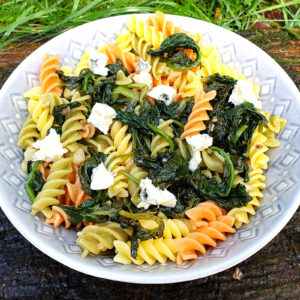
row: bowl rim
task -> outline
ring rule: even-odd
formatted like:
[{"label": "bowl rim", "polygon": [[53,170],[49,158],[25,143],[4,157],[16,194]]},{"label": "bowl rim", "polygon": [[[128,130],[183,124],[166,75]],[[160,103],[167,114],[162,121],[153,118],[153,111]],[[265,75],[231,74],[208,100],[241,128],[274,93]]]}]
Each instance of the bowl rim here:
[{"label": "bowl rim", "polygon": [[[69,254],[53,250],[47,243],[41,243],[37,235],[32,235],[31,230],[24,226],[18,218],[15,218],[14,213],[8,206],[3,196],[0,193],[0,206],[7,217],[14,226],[21,234],[21,235],[38,249],[53,259],[72,269],[92,276],[116,281],[140,284],[166,284],[178,282],[182,282],[201,278],[221,272],[234,266],[248,258],[257,252],[272,240],[284,227],[292,217],[296,211],[300,203],[300,196],[296,196],[290,205],[288,210],[285,210],[282,215],[282,221],[274,224],[266,232],[263,238],[258,239],[252,246],[240,252],[230,260],[223,259],[215,268],[207,268],[199,274],[198,269],[194,270],[190,269],[184,272],[184,277],[182,271],[175,272],[170,276],[165,276],[164,274],[142,273],[135,275],[127,274],[123,272],[114,271],[109,268],[101,268],[100,273],[95,268],[85,267],[80,260],[73,259]],[[196,19],[182,16],[166,14],[168,18],[182,18],[187,21],[191,19],[196,20],[199,24],[203,23],[210,26],[213,30],[230,32],[234,36],[237,42],[246,42],[250,47],[255,47],[257,51],[257,55],[261,55],[266,60],[274,66],[284,81],[286,86],[299,96],[294,100],[300,102],[300,93],[292,80],[276,61],[275,61],[266,53],[260,48],[246,39],[233,32],[211,23]],[[82,28],[94,23],[111,22],[121,17],[129,17],[134,14],[128,14],[100,19],[87,23],[81,25],[71,29],[53,38],[42,45],[34,51],[26,58],[18,66],[12,73],[6,81],[0,91],[0,100],[3,92],[10,83],[14,81],[16,76],[26,63],[30,59],[35,56],[37,51],[42,51],[54,40],[58,38],[67,37],[71,32],[75,32],[79,27]],[[140,16],[146,17],[153,14],[137,14]]]}]

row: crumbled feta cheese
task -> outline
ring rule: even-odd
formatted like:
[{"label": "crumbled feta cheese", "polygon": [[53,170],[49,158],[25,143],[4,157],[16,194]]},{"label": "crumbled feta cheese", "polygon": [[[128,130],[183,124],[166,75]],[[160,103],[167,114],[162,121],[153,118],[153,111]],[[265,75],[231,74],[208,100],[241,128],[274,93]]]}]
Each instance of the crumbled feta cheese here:
[{"label": "crumbled feta cheese", "polygon": [[111,125],[113,120],[116,116],[116,112],[113,108],[106,104],[98,103],[96,103],[93,107],[90,115],[88,119],[88,122],[95,126],[97,128],[102,132],[107,135],[110,125]]},{"label": "crumbled feta cheese", "polygon": [[106,67],[108,59],[107,55],[105,53],[101,53],[97,52],[93,49],[89,49],[89,67],[91,71],[95,74],[103,76],[107,76],[109,69],[107,68]]},{"label": "crumbled feta cheese", "polygon": [[137,70],[138,68],[139,72],[144,72],[142,71],[149,72],[150,72],[152,67],[151,66],[147,61],[144,61],[144,60],[140,58],[137,65]]},{"label": "crumbled feta cheese", "polygon": [[233,89],[232,93],[229,98],[229,102],[234,104],[235,105],[239,105],[246,101],[252,103],[256,109],[262,109],[262,103],[256,97],[253,91],[253,89],[252,85],[249,81],[245,80],[238,80]]},{"label": "crumbled feta cheese", "polygon": [[140,72],[139,74],[135,74],[133,77],[133,81],[136,83],[142,84],[146,84],[149,88],[150,90],[152,87],[152,79],[151,75],[147,72],[145,71]]},{"label": "crumbled feta cheese", "polygon": [[92,190],[103,190],[108,188],[114,184],[114,178],[115,174],[114,174],[105,168],[103,161],[102,163],[92,170],[91,182],[90,186]]},{"label": "crumbled feta cheese", "polygon": [[159,188],[154,186],[151,179],[147,178],[141,180],[139,185],[141,189],[140,196],[142,201],[136,207],[141,208],[148,209],[150,205],[160,205],[168,207],[175,207],[176,205],[177,200],[174,194],[165,189],[163,190]]},{"label": "crumbled feta cheese", "polygon": [[36,161],[40,160],[44,161],[49,162],[53,161],[56,156],[63,156],[68,150],[62,147],[62,145],[60,141],[60,136],[54,129],[50,129],[50,131],[48,135],[43,139],[42,140],[38,140],[32,144],[32,148],[33,147],[39,150],[34,153],[31,160]]},{"label": "crumbled feta cheese", "polygon": [[201,151],[210,147],[213,143],[213,138],[206,134],[198,134],[191,137],[187,137],[186,140],[189,145],[191,145],[193,153],[192,157],[189,163],[189,168],[191,171],[195,171],[202,160],[201,153]]},{"label": "crumbled feta cheese", "polygon": [[169,86],[163,85],[159,85],[155,87],[147,94],[151,97],[161,101],[165,102],[166,105],[170,105],[175,99],[176,95],[176,93],[175,89]]}]

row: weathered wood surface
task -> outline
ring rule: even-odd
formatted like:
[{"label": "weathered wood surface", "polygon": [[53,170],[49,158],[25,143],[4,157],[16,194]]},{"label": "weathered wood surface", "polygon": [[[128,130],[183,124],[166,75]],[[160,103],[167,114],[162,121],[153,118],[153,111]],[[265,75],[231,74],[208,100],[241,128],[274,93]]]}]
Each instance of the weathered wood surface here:
[{"label": "weathered wood surface", "polygon": [[[53,260],[36,249],[19,234],[0,210],[0,299],[124,299],[222,299],[300,299],[300,209],[294,216],[284,229],[266,246],[257,253],[237,266],[216,275],[188,282],[168,285],[142,285],[128,284],[101,279],[91,277],[72,270]],[[285,33],[274,31],[261,31],[259,32],[242,32],[241,34],[262,48],[274,58],[289,60],[300,60],[300,41],[296,41]],[[0,53],[0,87],[21,61],[40,45],[34,44],[28,46]],[[294,81],[300,89],[300,64],[280,63]],[[234,279],[233,275],[237,273],[237,267],[242,273],[241,280]]]}]

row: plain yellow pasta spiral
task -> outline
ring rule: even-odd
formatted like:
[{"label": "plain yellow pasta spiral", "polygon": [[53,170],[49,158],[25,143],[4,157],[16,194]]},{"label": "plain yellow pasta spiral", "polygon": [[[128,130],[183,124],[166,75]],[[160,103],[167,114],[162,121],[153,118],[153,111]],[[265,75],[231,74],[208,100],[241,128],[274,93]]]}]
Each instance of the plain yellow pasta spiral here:
[{"label": "plain yellow pasta spiral", "polygon": [[201,88],[202,84],[201,79],[201,75],[199,71],[196,72],[188,71],[186,75],[186,83],[183,89],[183,97],[194,97],[196,94],[199,88]]},{"label": "plain yellow pasta spiral", "polygon": [[129,31],[135,34],[140,38],[144,38],[146,42],[148,42],[152,44],[154,49],[159,49],[161,44],[164,39],[162,32],[157,31],[154,26],[150,26],[144,21],[139,20],[137,16],[136,17],[135,15],[130,17],[127,23],[127,27]]},{"label": "plain yellow pasta spiral", "polygon": [[144,241],[140,241],[136,259],[131,256],[131,242],[124,242],[115,240],[114,245],[117,253],[115,257],[114,256],[114,261],[123,264],[129,264],[133,263],[137,265],[142,265],[140,264],[146,263],[152,265],[157,261],[162,264],[166,263],[168,258],[172,261],[176,261],[175,250],[173,244],[173,239],[157,238],[159,239],[151,239]]},{"label": "plain yellow pasta spiral", "polygon": [[260,112],[265,115],[265,116],[268,121],[268,123],[264,123],[263,130],[263,134],[266,136],[267,140],[264,144],[268,147],[274,148],[280,146],[280,142],[275,138],[275,134],[278,134],[282,129],[286,125],[287,121],[286,119],[282,118],[278,115],[272,116],[271,118],[271,113],[269,112],[266,113]]},{"label": "plain yellow pasta spiral", "polygon": [[55,118],[51,115],[49,107],[44,108],[42,107],[43,103],[42,98],[38,99],[40,100],[36,100],[30,99],[28,103],[28,111],[30,112],[32,119],[37,125],[37,129],[38,129],[43,139],[46,136],[48,131],[52,125]]},{"label": "plain yellow pasta spiral", "polygon": [[86,257],[87,255],[92,254],[98,255],[101,252],[105,251],[114,247],[113,242],[117,240],[124,242],[126,242],[131,234],[131,229],[122,229],[118,223],[110,222],[105,222],[107,223],[102,223],[94,225],[90,225],[86,226],[83,230],[77,233],[78,236],[77,243],[83,250],[82,257]]},{"label": "plain yellow pasta spiral", "polygon": [[265,153],[268,149],[268,147],[264,144],[267,140],[267,138],[264,134],[259,132],[257,127],[253,134],[252,139],[250,145],[249,155],[250,161],[250,166],[254,169],[262,168],[263,169],[267,169],[267,165],[269,160],[269,158]]},{"label": "plain yellow pasta spiral", "polygon": [[26,148],[29,146],[38,139],[40,138],[40,135],[37,130],[37,124],[33,121],[32,116],[29,115],[27,119],[24,123],[18,137],[18,146],[25,148]]},{"label": "plain yellow pasta spiral", "polygon": [[[164,152],[169,145],[165,138],[164,138],[158,134],[155,134],[152,139],[150,147],[152,157],[156,157],[158,152]],[[166,121],[160,120],[160,123],[157,128],[165,132],[169,137],[173,139],[174,137],[173,130],[170,126],[173,122],[172,120],[168,120]]]},{"label": "plain yellow pasta spiral", "polygon": [[189,223],[187,219],[165,219],[164,221],[163,219],[164,225],[163,237],[166,239],[179,238],[187,236],[190,232],[190,230]]},{"label": "plain yellow pasta spiral", "polygon": [[121,48],[124,51],[128,52],[132,50],[132,34],[130,32],[126,31],[124,31],[117,35],[116,43],[120,49]]},{"label": "plain yellow pasta spiral", "polygon": [[89,68],[89,52],[87,49],[80,58],[80,59],[73,73],[74,73],[75,76],[79,75],[81,70],[88,68]]},{"label": "plain yellow pasta spiral", "polygon": [[56,157],[51,167],[50,168],[50,172],[45,184],[42,189],[38,194],[32,206],[32,215],[34,215],[38,212],[42,212],[46,217],[46,218],[50,218],[52,216],[52,212],[49,206],[56,205],[60,204],[58,199],[57,201],[57,196],[63,195],[65,192],[63,188],[69,181],[66,176],[72,172],[71,162],[72,164],[72,158],[66,158]]},{"label": "plain yellow pasta spiral", "polygon": [[235,208],[231,209],[227,214],[235,218],[235,227],[240,228],[244,224],[249,224],[249,215],[256,215],[256,209],[260,207],[260,201],[263,197],[262,189],[265,189],[265,177],[263,173],[262,169],[258,169],[254,170],[250,170],[249,175],[249,181],[245,184],[249,194],[253,198],[247,205],[247,206]]},{"label": "plain yellow pasta spiral", "polygon": [[131,134],[127,132],[128,130],[128,125],[124,124],[120,121],[114,120],[111,126],[110,131],[111,136],[114,142],[114,146],[116,147],[118,154],[123,155],[121,154],[126,154],[132,152],[131,135]]},{"label": "plain yellow pasta spiral", "polygon": [[41,94],[41,87],[39,86],[37,87],[35,87],[31,88],[24,93],[23,95],[24,97],[29,99],[38,100],[40,98]]}]

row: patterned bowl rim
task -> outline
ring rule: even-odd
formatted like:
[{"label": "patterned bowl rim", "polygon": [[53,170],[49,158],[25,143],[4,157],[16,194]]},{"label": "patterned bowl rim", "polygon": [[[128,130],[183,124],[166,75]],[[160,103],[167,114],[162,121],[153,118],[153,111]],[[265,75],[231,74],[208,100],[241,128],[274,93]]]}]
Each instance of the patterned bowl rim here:
[{"label": "patterned bowl rim", "polygon": [[[216,266],[203,269],[199,273],[199,268],[185,271],[181,270],[177,272],[173,272],[171,276],[165,276],[165,274],[139,273],[134,275],[116,271],[105,268],[101,268],[101,274],[94,268],[88,268],[79,260],[75,260],[65,253],[59,252],[49,247],[47,243],[42,243],[37,236],[32,234],[31,230],[23,226],[22,221],[15,217],[14,211],[9,208],[3,196],[0,193],[0,206],[7,217],[17,230],[32,244],[41,251],[50,257],[66,266],[83,273],[97,277],[117,281],[142,284],[160,284],[180,282],[192,280],[212,275],[230,268],[250,257],[271,241],[284,227],[292,217],[296,211],[300,203],[300,186],[298,186],[297,195],[293,200],[288,209],[285,209],[281,216],[281,222],[276,223],[264,233],[264,237],[251,244],[252,246],[245,249],[230,259],[224,259]],[[188,22],[192,20],[209,27],[212,32],[217,31],[232,35],[233,38],[237,43],[242,42],[255,49],[257,54],[264,58],[264,60],[273,65],[277,72],[280,73],[280,78],[291,91],[291,93],[298,94],[296,101],[300,102],[300,94],[295,84],[283,69],[270,56],[257,46],[244,38],[235,33],[214,24],[199,20],[181,16],[167,15],[168,17],[175,18],[180,18]],[[79,28],[87,27],[97,23],[107,22],[112,24],[121,17],[129,17],[133,14],[126,14],[128,15],[116,16],[97,20],[76,27],[53,38],[38,48],[25,59],[20,64],[12,73],[4,84],[0,92],[1,99],[7,86],[16,80],[18,73],[22,71],[23,67],[29,59],[35,56],[36,52],[46,50],[48,45],[54,40],[60,38],[65,37],[74,32]],[[139,16],[146,17],[152,14],[139,14]]]}]

